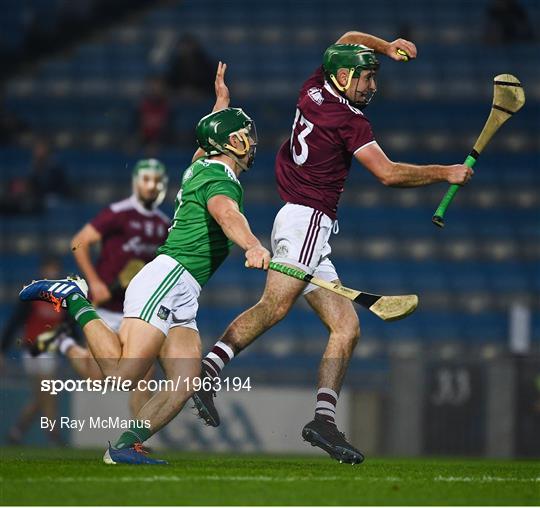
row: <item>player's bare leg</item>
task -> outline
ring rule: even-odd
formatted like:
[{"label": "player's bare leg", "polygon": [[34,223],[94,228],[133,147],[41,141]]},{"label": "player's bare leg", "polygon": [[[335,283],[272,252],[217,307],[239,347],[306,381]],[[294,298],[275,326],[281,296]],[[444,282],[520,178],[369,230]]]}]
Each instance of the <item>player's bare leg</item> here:
[{"label": "player's bare leg", "polygon": [[[72,367],[81,378],[86,379],[99,380],[104,379],[104,375],[96,360],[88,349],[77,344],[71,337],[65,341],[60,343],[60,350],[68,359]],[[129,406],[131,415],[135,416],[146,402],[150,399],[151,393],[146,390],[135,389],[131,393],[129,399]],[[143,379],[147,381],[153,378],[156,369],[152,366]]]},{"label": "player's bare leg", "polygon": [[[144,405],[151,399],[152,395],[152,391],[137,388],[131,392],[129,400],[129,404],[130,414],[135,417],[139,412]],[[154,378],[156,367],[152,365],[146,374],[143,379],[146,383]]]},{"label": "player's bare leg", "polygon": [[137,420],[150,420],[152,433],[156,433],[181,411],[186,401],[192,396],[194,380],[200,376],[201,366],[201,342],[198,332],[192,329],[181,327],[175,327],[170,330],[160,353],[160,362],[168,380],[173,380],[174,390],[169,389],[156,392],[137,414]]},{"label": "player's bare leg", "polygon": [[[100,367],[88,348],[78,345],[70,334],[64,332],[59,334],[51,341],[46,344],[44,350],[57,350],[66,357],[77,374],[84,379],[101,380],[105,377]],[[129,400],[130,413],[135,416],[143,405],[148,401],[152,394],[145,390],[136,389],[131,392]],[[152,366],[144,378],[147,381],[153,378],[155,370]]]},{"label": "player's bare leg", "polygon": [[337,428],[335,421],[336,405],[346,371],[355,346],[360,334],[359,320],[351,301],[328,291],[319,289],[308,293],[305,297],[310,305],[318,315],[330,333],[328,343],[319,368],[319,381],[314,419],[305,426],[302,432],[302,437],[313,445],[319,447],[341,462],[356,464],[364,460],[362,453],[347,442],[344,435]]},{"label": "player's bare leg", "polygon": [[90,378],[91,379],[103,379],[103,374],[98,364],[88,349],[76,344],[72,344],[66,352],[64,353],[70,364],[79,376],[84,379]]},{"label": "player's bare leg", "polygon": [[163,462],[141,456],[142,443],[170,422],[181,410],[187,401],[193,394],[193,383],[200,375],[201,363],[201,344],[198,332],[192,329],[183,327],[171,328],[159,355],[161,365],[171,386],[167,386],[163,389],[154,393],[149,400],[138,412],[136,419],[140,424],[123,433],[113,447],[109,446],[104,457],[105,463],[112,464],[124,461],[126,453],[131,457],[135,454],[139,455],[140,460],[149,461],[154,464]]},{"label": "player's bare leg", "polygon": [[220,340],[231,347],[236,354],[240,352],[266,331],[284,318],[304,289],[307,284],[301,281],[293,280],[279,272],[268,271],[265,288],[262,296],[258,303],[238,316],[227,328]]},{"label": "player's bare leg", "polygon": [[37,336],[33,349],[33,354],[36,356],[46,352],[50,352],[57,351],[66,357],[77,374],[83,378],[95,380],[103,378],[103,373],[88,348],[80,346],[73,337],[73,331],[71,325],[65,322],[63,324],[49,331],[45,332]]},{"label": "player's bare leg", "polygon": [[[83,331],[87,337],[90,348],[94,347],[94,351],[77,345],[70,336],[60,343],[60,350],[69,360],[75,371],[83,378],[98,379],[103,379],[108,376],[120,377],[124,380],[138,381],[140,379],[148,380],[152,378],[154,371],[152,363],[158,354],[164,337],[163,333],[142,320],[134,319],[129,319],[130,324],[123,324],[118,335],[102,320],[98,318],[83,325]],[[149,393],[134,390],[130,398],[130,408],[135,415],[150,397]],[[129,335],[136,337],[132,340],[127,340]],[[64,345],[69,346],[62,351]]]},{"label": "player's bare leg", "polygon": [[116,376],[126,380],[137,381],[144,378],[159,353],[165,338],[164,334],[154,326],[140,319],[134,318],[124,318],[118,335],[114,332],[100,319],[96,319],[89,322],[83,328],[91,353],[96,360],[104,376]]},{"label": "player's bare leg", "polygon": [[84,280],[77,277],[69,277],[65,279],[53,280],[41,280],[35,281],[24,287],[19,296],[22,301],[33,301],[40,300],[50,302],[58,311],[63,306],[67,308],[68,313],[81,327],[86,337],[89,348],[100,367],[105,377],[110,376],[120,377],[124,380],[137,381],[143,378],[158,355],[166,335],[159,329],[140,319],[124,317],[118,335],[100,318],[92,304],[87,299],[88,286]]},{"label": "player's bare leg", "polygon": [[[267,275],[266,284],[263,294],[258,303],[241,314],[229,325],[220,339],[214,346],[212,350],[203,360],[203,374],[213,378],[218,376],[225,365],[236,355],[266,331],[285,317],[306,286],[305,282],[294,280],[278,272],[269,271]],[[215,390],[200,390],[192,397],[199,415],[208,425],[218,427],[220,422],[219,415],[214,404]]]},{"label": "player's bare leg", "polygon": [[[351,301],[331,292],[321,289],[317,289],[305,295],[306,300],[317,314],[330,333],[327,345],[319,369],[319,388],[329,388],[339,394],[344,377],[351,357],[360,335],[360,329],[358,317]],[[333,283],[340,283],[336,279]]]}]

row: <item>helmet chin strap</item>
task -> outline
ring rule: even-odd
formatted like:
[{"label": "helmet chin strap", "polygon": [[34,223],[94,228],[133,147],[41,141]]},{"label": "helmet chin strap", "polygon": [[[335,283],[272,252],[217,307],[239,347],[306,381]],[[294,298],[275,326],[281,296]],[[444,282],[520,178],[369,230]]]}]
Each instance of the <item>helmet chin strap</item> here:
[{"label": "helmet chin strap", "polygon": [[346,92],[349,88],[350,87],[355,69],[349,69],[349,75],[346,83],[344,86],[340,85],[338,81],[335,76],[336,75],[330,74],[330,78],[334,85],[338,90],[342,92]]},{"label": "helmet chin strap", "polygon": [[[376,92],[371,92],[367,97],[366,101],[362,103],[353,102],[345,95],[348,89],[350,88],[354,72],[354,69],[350,69],[348,78],[347,82],[345,86],[340,85],[336,78],[332,73],[330,76],[330,78],[336,88],[340,91],[342,96],[355,107],[359,109],[363,109],[369,104],[375,93]],[[359,83],[357,83],[357,89],[355,92],[355,96],[359,94],[357,93]]]},{"label": "helmet chin strap", "polygon": [[244,132],[241,131],[231,134],[236,137],[243,143],[244,147],[243,149],[239,149],[227,143],[222,147],[232,153],[226,154],[229,156],[240,166],[243,171],[247,171],[249,168],[247,164],[241,161],[240,157],[244,157],[249,152],[250,146],[249,140]]},{"label": "helmet chin strap", "polygon": [[227,143],[223,146],[234,153],[239,156],[245,156],[249,150],[250,145],[249,144],[249,140],[244,132],[236,132],[231,135],[238,137],[236,138],[243,143],[244,147],[243,149],[239,149]]}]

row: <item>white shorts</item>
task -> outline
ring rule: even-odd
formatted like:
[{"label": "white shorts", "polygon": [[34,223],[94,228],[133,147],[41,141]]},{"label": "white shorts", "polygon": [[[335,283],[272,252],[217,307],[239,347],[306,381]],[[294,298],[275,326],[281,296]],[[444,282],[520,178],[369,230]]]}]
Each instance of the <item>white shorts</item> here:
[{"label": "white shorts", "polygon": [[[327,281],[332,281],[338,279],[335,268],[329,258],[331,251],[329,240],[334,223],[326,214],[307,206],[287,203],[281,209],[276,216],[273,227],[271,241],[273,256],[272,260],[279,263],[285,263],[297,267],[314,276]],[[308,284],[302,294],[306,294],[318,288],[312,284]]]},{"label": "white shorts", "polygon": [[97,308],[96,311],[98,315],[113,331],[118,332],[123,318],[123,314],[119,312],[115,312],[110,310],[101,308]]},{"label": "white shorts", "polygon": [[197,332],[196,316],[198,308],[198,299],[201,289],[200,285],[182,265],[169,256],[162,254],[143,267],[132,280],[127,288],[124,303],[124,318],[139,318],[153,325],[167,335],[170,328],[180,326],[193,329]]}]

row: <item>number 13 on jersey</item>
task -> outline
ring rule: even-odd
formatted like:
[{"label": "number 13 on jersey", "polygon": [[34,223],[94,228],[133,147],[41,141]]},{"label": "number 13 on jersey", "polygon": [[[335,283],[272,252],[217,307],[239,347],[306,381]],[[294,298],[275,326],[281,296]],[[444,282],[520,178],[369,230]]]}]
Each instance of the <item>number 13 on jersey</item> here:
[{"label": "number 13 on jersey", "polygon": [[[313,130],[314,124],[306,119],[301,113],[299,109],[297,108],[292,130],[290,145],[290,150],[294,161],[297,165],[301,165],[305,163],[309,155],[309,148],[306,142],[306,138],[311,132]],[[298,153],[296,148],[298,144],[300,148],[300,152]],[[297,126],[299,127],[297,131]]]}]

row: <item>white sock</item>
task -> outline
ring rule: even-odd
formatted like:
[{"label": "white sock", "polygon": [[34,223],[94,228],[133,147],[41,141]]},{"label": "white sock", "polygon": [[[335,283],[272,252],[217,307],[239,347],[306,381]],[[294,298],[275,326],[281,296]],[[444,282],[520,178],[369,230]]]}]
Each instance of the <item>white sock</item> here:
[{"label": "white sock", "polygon": [[60,342],[59,346],[59,350],[61,354],[66,355],[68,351],[71,347],[76,345],[76,343],[74,339],[70,337],[64,337]]}]

